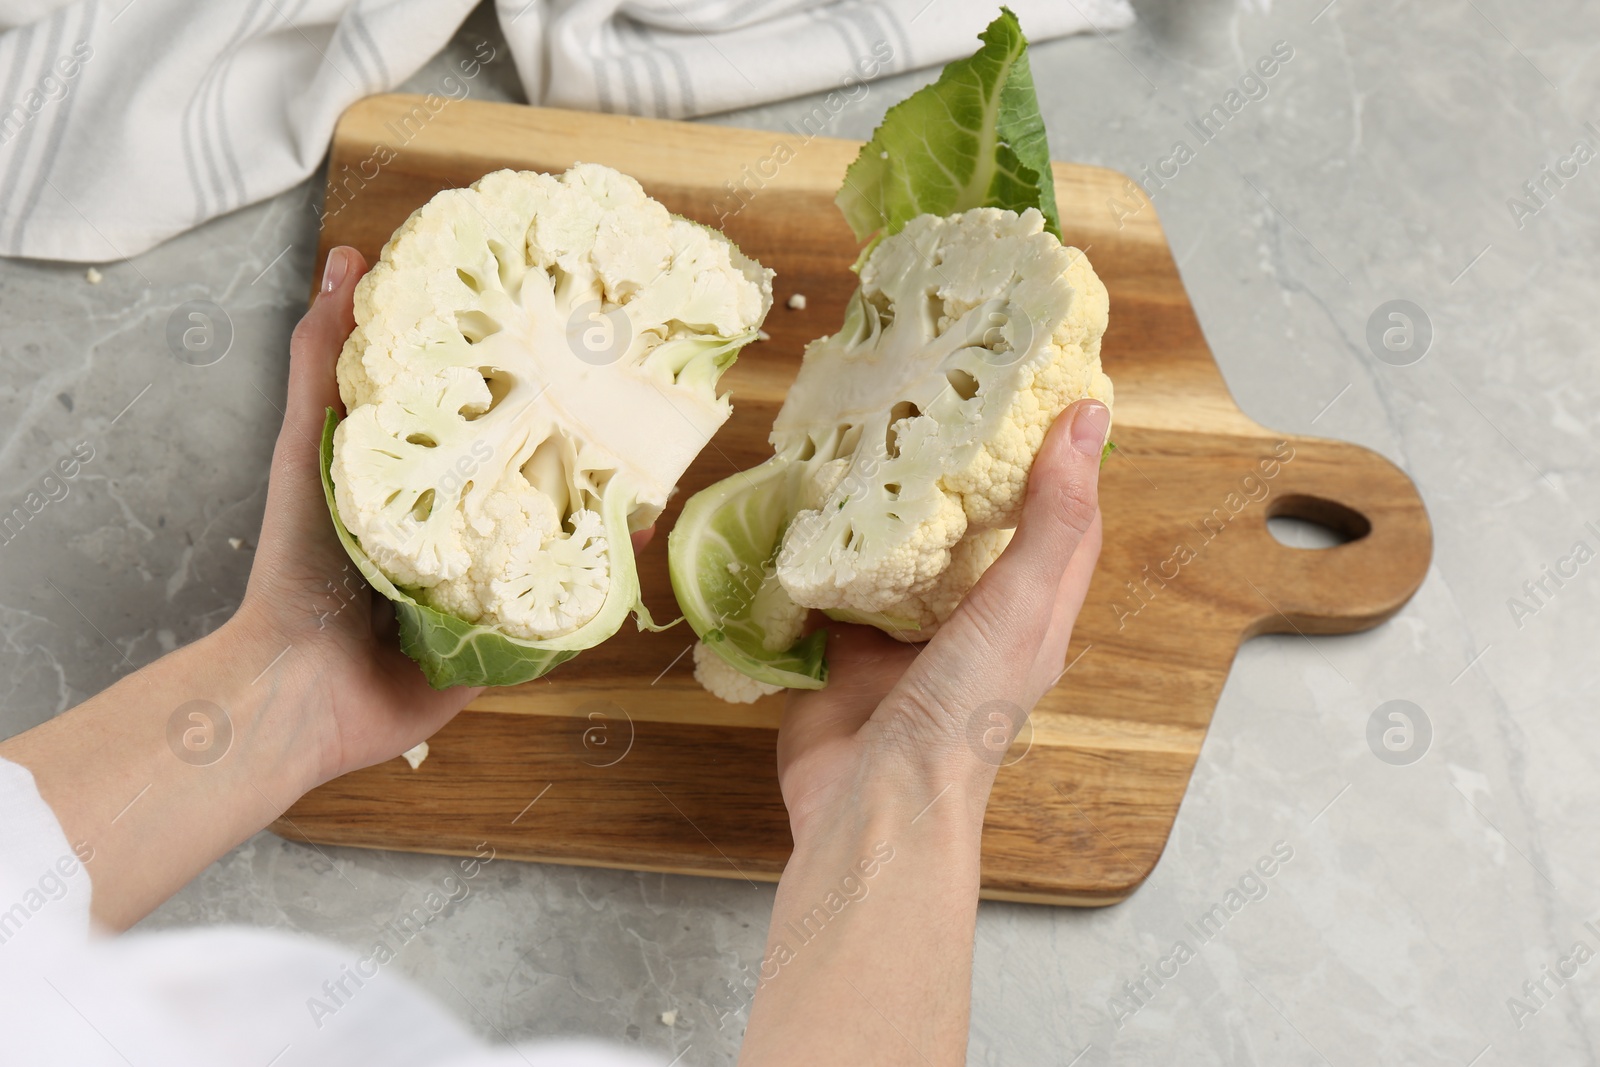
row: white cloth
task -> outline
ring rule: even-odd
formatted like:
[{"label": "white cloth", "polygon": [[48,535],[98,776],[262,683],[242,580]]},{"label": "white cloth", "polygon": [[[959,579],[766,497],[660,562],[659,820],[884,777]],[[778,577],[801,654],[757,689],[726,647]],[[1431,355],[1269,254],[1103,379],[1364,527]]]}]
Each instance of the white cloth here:
[{"label": "white cloth", "polygon": [[[90,877],[78,856],[93,857],[84,843],[70,844],[27,769],[0,759],[0,1061],[11,1067],[60,1064],[88,1067],[160,1064],[176,1067],[271,1063],[274,1067],[349,1067],[354,1063],[401,1067],[661,1067],[665,1059],[586,1042],[563,1042],[490,1048],[471,1035],[457,1018],[400,977],[381,969],[359,981],[348,976],[360,954],[281,932],[220,927],[99,938],[90,936]],[[331,994],[325,987],[330,981],[344,983]]]},{"label": "white cloth", "polygon": [[[470,0],[0,0],[0,254],[100,262],[127,258],[206,220],[287,189],[317,168],[340,112],[360,97],[395,87],[443,47],[475,4]],[[976,48],[975,35],[999,8],[966,0],[496,0],[499,20],[529,101],[550,106],[680,117],[708,114],[824,90],[848,90],[870,78],[945,62]],[[1127,0],[1009,0],[1031,40],[1121,28],[1134,19]],[[476,59],[441,77],[440,95],[471,95]],[[485,44],[478,55],[507,62]]]}]

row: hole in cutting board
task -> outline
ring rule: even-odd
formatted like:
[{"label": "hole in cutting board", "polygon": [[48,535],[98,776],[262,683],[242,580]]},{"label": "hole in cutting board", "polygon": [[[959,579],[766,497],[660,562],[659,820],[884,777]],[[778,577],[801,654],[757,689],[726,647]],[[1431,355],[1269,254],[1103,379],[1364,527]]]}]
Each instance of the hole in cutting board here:
[{"label": "hole in cutting board", "polygon": [[1332,548],[1363,538],[1371,531],[1371,523],[1365,516],[1343,504],[1317,497],[1293,494],[1274,499],[1269,507],[1267,522],[1269,532],[1279,543],[1291,548],[1313,550]]},{"label": "hole in cutting board", "polygon": [[1274,516],[1267,520],[1268,529],[1275,540],[1288,547],[1299,549],[1326,549],[1347,543],[1347,539],[1334,530],[1311,521],[1288,516]]}]

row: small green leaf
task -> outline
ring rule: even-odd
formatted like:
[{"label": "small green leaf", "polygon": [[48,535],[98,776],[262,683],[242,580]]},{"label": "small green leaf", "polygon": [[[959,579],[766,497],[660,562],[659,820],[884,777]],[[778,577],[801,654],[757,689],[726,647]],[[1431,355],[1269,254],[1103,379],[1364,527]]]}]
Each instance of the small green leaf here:
[{"label": "small green leaf", "polygon": [[859,240],[891,235],[919,214],[950,215],[986,205],[1020,212],[1031,206],[1040,210],[1050,233],[1061,236],[1046,133],[1034,90],[1024,37],[1015,15],[1006,7],[980,36],[982,47],[973,56],[947,64],[937,81],[892,107],[848,171],[836,201]]}]

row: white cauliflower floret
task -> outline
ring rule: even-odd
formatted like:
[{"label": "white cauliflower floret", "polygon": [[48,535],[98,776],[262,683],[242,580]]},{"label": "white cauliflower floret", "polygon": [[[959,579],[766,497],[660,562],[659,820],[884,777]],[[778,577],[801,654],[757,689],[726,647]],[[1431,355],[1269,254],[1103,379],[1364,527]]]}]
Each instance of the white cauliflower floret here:
[{"label": "white cauliflower floret", "polygon": [[813,467],[801,484],[801,496],[798,506],[802,509],[819,510],[838,487],[850,470],[851,460],[849,456],[842,456]]},{"label": "white cauliflower floret", "polygon": [[[836,514],[842,510],[837,503],[797,513],[784,539],[778,574],[781,586],[799,605],[864,612],[885,612],[888,604],[914,595],[937,580],[949,565],[951,548],[961,540],[968,522],[958,500],[943,496],[932,503],[933,514],[925,521],[909,528],[899,551],[868,554],[854,550],[865,544],[869,534],[846,525],[837,551],[826,566],[807,566],[804,557],[819,541],[840,537]],[[862,488],[861,493],[874,492],[876,488]]]},{"label": "white cauliflower floret", "polygon": [[607,537],[601,516],[592,510],[579,510],[568,518],[568,529],[542,540],[528,539],[518,554],[531,558],[530,565],[509,564],[490,582],[492,601],[503,624],[509,629],[540,633],[559,632],[569,618],[592,618],[602,605],[609,582],[607,571]]},{"label": "white cauliflower floret", "polygon": [[730,703],[749,704],[765,696],[781,692],[784,687],[765,683],[751,677],[734,667],[703,642],[697,642],[693,649],[694,675],[697,682],[712,695]]},{"label": "white cauliflower floret", "polygon": [[746,258],[720,233],[671,215],[632,179],[608,168],[581,164],[561,176],[499,170],[468,188],[442,191],[398,229],[355,292],[356,325],[338,361],[339,385],[348,414],[335,433],[331,473],[339,516],[371,560],[404,591],[437,610],[529,640],[569,639],[564,647],[587,647],[610,635],[639,598],[628,532],[654,522],[686,467],[729,414],[729,402],[716,394],[717,378],[755,333],[771,302],[770,273]]},{"label": "white cauliflower floret", "polygon": [[750,607],[750,617],[762,632],[762,647],[771,652],[784,651],[801,638],[809,609],[796,603],[777,581],[766,580],[756,587]]},{"label": "white cauliflower floret", "polygon": [[[467,621],[478,622],[494,595],[489,587],[515,567],[515,560],[530,558],[547,542],[561,535],[561,517],[553,501],[524,482],[520,493],[514,486],[505,486],[487,496],[477,525],[463,529],[460,544],[470,561],[468,571],[430,587],[428,597],[434,606]],[[508,472],[506,480],[521,479],[520,473]]]},{"label": "white cauliflower floret", "polygon": [[1112,385],[1100,368],[1099,350],[1109,311],[1106,290],[1083,255],[1045,231],[1040,213],[981,208],[948,217],[920,216],[877,246],[862,268],[860,288],[840,332],[813,342],[771,434],[779,455],[794,454],[807,468],[777,560],[777,578],[796,603],[853,618],[869,615],[921,624],[917,639],[929,637],[1009,539],[979,535],[1016,525],[1033,460],[1053,419],[1070,403],[1087,395],[1111,404]]},{"label": "white cauliflower floret", "polygon": [[857,621],[875,625],[897,639],[909,643],[925,641],[935,634],[986,570],[997,560],[1014,535],[1013,528],[980,530],[961,539],[950,549],[948,566],[931,584],[921,591],[889,605],[887,609],[875,615],[852,616],[847,611],[835,610],[832,614],[846,621]]},{"label": "white cauliflower floret", "polygon": [[487,605],[494,605],[497,624],[511,633],[546,633],[560,631],[564,617],[594,617],[603,602],[608,588],[608,540],[601,515],[591,510],[573,511],[564,524],[548,497],[524,485],[524,491],[493,494],[486,504],[484,517],[491,521],[486,535],[468,526],[462,541],[473,562],[467,574],[440,583],[429,590],[429,600],[435,607],[471,622],[481,622]]}]

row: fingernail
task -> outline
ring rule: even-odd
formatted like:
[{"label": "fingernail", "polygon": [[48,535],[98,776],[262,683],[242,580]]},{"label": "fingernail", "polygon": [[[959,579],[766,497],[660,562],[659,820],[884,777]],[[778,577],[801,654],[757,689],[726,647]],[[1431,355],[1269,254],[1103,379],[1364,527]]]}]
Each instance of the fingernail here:
[{"label": "fingernail", "polygon": [[329,251],[325,265],[320,291],[324,294],[334,291],[342,284],[349,271],[349,256],[344,246],[338,246]]},{"label": "fingernail", "polygon": [[1075,449],[1086,455],[1098,457],[1102,450],[1106,439],[1109,422],[1109,412],[1106,406],[1097,400],[1087,399],[1075,405],[1070,431],[1072,444]]}]

